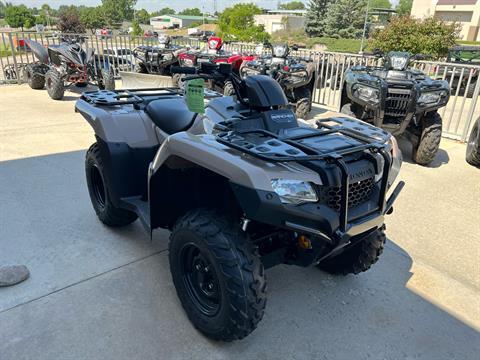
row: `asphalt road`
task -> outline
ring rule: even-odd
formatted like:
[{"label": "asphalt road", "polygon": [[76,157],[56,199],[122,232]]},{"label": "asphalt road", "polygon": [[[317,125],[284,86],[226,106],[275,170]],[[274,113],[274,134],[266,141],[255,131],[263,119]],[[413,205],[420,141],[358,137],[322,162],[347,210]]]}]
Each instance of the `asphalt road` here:
[{"label": "asphalt road", "polygon": [[84,179],[83,161],[86,148],[94,141],[93,133],[81,116],[72,112],[76,95],[69,93],[64,101],[56,102],[49,99],[45,91],[35,91],[23,86],[0,86],[0,264],[23,263],[31,269],[31,278],[14,288],[0,288],[0,360],[41,359],[379,359],[444,359],[475,360],[480,352],[480,201],[480,170],[468,166],[464,160],[465,145],[448,140],[442,141],[442,148],[431,168],[409,163],[408,144],[402,144],[406,160],[400,176],[407,184],[387,222],[388,244],[378,263],[368,272],[358,276],[334,277],[315,269],[280,266],[268,271],[268,301],[265,316],[257,330],[244,340],[233,343],[213,343],[193,329],[179,304],[168,269],[167,245],[168,232],[158,231],[151,243],[138,222],[126,228],[113,230],[100,225],[91,207]]}]

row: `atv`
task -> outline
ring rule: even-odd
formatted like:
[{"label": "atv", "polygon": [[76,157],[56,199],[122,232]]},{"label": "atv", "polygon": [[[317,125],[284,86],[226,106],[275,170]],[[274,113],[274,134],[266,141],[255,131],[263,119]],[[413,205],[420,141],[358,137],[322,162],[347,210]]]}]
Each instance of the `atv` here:
[{"label": "atv", "polygon": [[[232,70],[238,74],[240,67],[244,61],[249,61],[254,59],[255,55],[236,54],[224,51],[222,48],[224,43],[220,37],[210,37],[207,42],[207,51],[192,51],[181,53],[179,56],[180,65],[190,67],[198,67],[205,63],[211,63],[215,64],[226,63],[231,64]],[[225,96],[230,96],[235,94],[232,82],[228,81],[224,84],[222,84],[217,81],[215,84],[210,84],[211,88],[219,92],[223,92]],[[183,77],[182,74],[175,74],[173,77],[173,82],[175,85],[179,85],[179,80]]]},{"label": "atv", "polygon": [[[241,67],[240,73],[243,78],[253,75],[261,74],[270,76],[278,82],[284,91],[287,98],[294,108],[297,116],[302,119],[306,119],[311,110],[312,98],[315,82],[315,65],[308,59],[289,56],[290,49],[287,44],[278,44],[274,45],[267,43],[265,44],[271,51],[271,55],[260,57],[254,60],[244,62]],[[296,50],[295,45],[292,49]]]},{"label": "atv", "polygon": [[114,75],[106,61],[102,67],[102,61],[94,55],[94,50],[91,48],[83,49],[80,43],[82,41],[77,37],[64,37],[61,45],[51,45],[46,48],[41,44],[32,40],[26,40],[27,46],[31,49],[38,61],[26,65],[24,69],[24,78],[32,89],[42,89],[46,87],[48,93],[51,98],[55,100],[60,100],[63,98],[65,89],[73,85],[80,87],[84,87],[93,82],[101,89],[113,90],[115,88]]},{"label": "atv", "polygon": [[169,36],[162,35],[158,37],[159,42],[159,46],[147,46],[143,45],[137,47],[133,50],[133,54],[136,59],[135,70],[138,73],[143,73],[163,75],[172,75],[169,68],[180,65],[178,57],[180,53],[185,52],[188,48],[176,45],[171,45],[171,41]]},{"label": "atv", "polygon": [[471,131],[468,142],[466,152],[466,161],[471,165],[480,168],[480,115],[475,122]]},{"label": "atv", "polygon": [[450,96],[449,85],[447,81],[439,80],[433,80],[420,71],[409,67],[412,62],[424,57],[420,55],[413,56],[406,52],[390,52],[386,55],[377,51],[375,55],[383,58],[383,66],[353,66],[345,72],[340,108],[342,113],[371,123],[388,131],[396,136],[406,134],[412,143],[413,147],[413,158],[416,163],[423,165],[427,165],[434,160],[439,147],[442,133],[442,119],[437,110],[442,107],[446,106]]},{"label": "atv", "polygon": [[[479,77],[479,69],[474,65],[480,65],[480,46],[455,46],[449,50],[446,61],[449,63],[460,64],[460,67],[441,65],[435,66],[435,73],[440,77],[447,79],[451,82],[451,92],[454,94],[459,86],[459,95],[464,95],[468,98],[473,98]],[[464,65],[471,66],[470,68],[463,68]]]},{"label": "atv", "polygon": [[[318,121],[316,127],[299,122],[291,109],[280,85],[269,76],[251,76],[242,81],[227,64],[213,65],[203,64],[198,73],[187,75],[185,80],[221,78],[233,82],[236,96],[210,98],[202,115],[191,112],[180,89],[176,88],[84,92],[75,107],[94,129],[96,141],[87,152],[85,161],[86,179],[92,205],[99,219],[109,227],[125,226],[139,218],[148,234],[159,227],[170,230],[169,257],[171,274],[180,302],[193,325],[211,339],[227,341],[243,338],[253,331],[263,316],[266,303],[266,279],[264,270],[279,264],[312,265],[334,274],[357,273],[368,270],[382,252],[386,238],[384,216],[392,212],[392,206],[405,183],[392,187],[401,165],[401,154],[393,136],[378,128],[354,119],[338,117]],[[176,68],[175,72],[190,73],[196,69]]]}]

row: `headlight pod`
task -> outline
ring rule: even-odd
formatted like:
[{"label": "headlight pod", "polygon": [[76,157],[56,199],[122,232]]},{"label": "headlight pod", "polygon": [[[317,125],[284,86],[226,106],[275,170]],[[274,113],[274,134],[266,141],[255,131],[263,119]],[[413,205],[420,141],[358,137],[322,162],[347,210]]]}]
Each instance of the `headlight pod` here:
[{"label": "headlight pod", "polygon": [[307,182],[297,180],[281,179],[271,179],[271,184],[274,191],[278,194],[280,198],[282,203],[287,204],[291,204],[296,205],[307,202],[318,202],[318,197],[311,184]]},{"label": "headlight pod", "polygon": [[290,73],[291,77],[289,79],[291,83],[301,82],[306,81],[308,77],[308,73],[305,71],[295,71]]},{"label": "headlight pod", "polygon": [[243,78],[254,75],[258,75],[260,72],[260,71],[248,66],[245,66],[241,68],[241,77]]},{"label": "headlight pod", "polygon": [[443,91],[436,91],[423,93],[419,96],[418,101],[419,103],[426,104],[435,104],[439,103],[441,99],[447,96],[447,95],[446,91],[441,90]]},{"label": "headlight pod", "polygon": [[400,70],[400,71],[405,69],[407,65],[408,59],[407,57],[403,56],[393,56],[390,58],[392,70],[393,69],[396,70]]},{"label": "headlight pod", "polygon": [[369,86],[357,84],[352,87],[352,93],[354,97],[358,98],[367,102],[374,103],[374,104],[378,103],[380,99],[379,90],[375,88]]}]

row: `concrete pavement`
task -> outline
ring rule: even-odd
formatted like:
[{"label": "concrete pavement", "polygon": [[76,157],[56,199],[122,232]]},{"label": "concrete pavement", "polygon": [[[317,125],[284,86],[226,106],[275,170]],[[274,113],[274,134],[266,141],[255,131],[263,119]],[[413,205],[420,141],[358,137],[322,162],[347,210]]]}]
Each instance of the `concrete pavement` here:
[{"label": "concrete pavement", "polygon": [[94,141],[93,133],[81,116],[73,112],[75,94],[68,94],[67,100],[58,102],[49,99],[45,91],[35,91],[23,86],[0,86],[0,263],[25,263],[31,269],[31,278],[18,286],[0,289],[0,360],[35,359],[349,359],[477,359],[480,352],[480,227],[479,223],[480,171],[464,163],[465,145],[447,140],[442,141],[442,150],[431,168],[408,163],[408,144],[403,144],[406,160],[400,177],[408,183],[396,205],[394,214],[387,219],[388,245],[378,264],[360,276],[334,277],[311,268],[281,266],[268,271],[268,302],[265,316],[257,330],[244,340],[228,344],[212,342],[193,329],[179,304],[169,273],[167,252],[168,232],[158,231],[151,243],[138,222],[126,228],[112,230],[100,224],[91,208],[83,174],[84,150]]}]

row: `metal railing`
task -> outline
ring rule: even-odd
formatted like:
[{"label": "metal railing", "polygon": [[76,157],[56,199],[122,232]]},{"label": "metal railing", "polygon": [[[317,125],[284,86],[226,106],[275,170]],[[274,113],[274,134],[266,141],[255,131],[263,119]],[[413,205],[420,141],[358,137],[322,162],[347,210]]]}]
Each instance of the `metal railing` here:
[{"label": "metal railing", "polygon": [[[451,90],[451,96],[447,106],[439,110],[443,120],[443,135],[452,138],[465,141],[476,118],[480,116],[480,103],[479,99],[480,89],[480,66],[451,63],[424,61],[419,61],[413,65],[432,78],[448,80]],[[350,67],[356,65],[375,65],[379,60],[375,58],[353,54],[326,52],[321,52],[302,49],[297,51],[293,51],[293,55],[309,58],[314,62],[316,70],[315,86],[312,100],[316,104],[335,110],[339,110],[344,80],[344,73]],[[0,83],[22,83],[22,70],[25,65],[36,60],[23,39],[30,39],[41,43],[46,46],[57,45],[61,42],[61,37],[53,34],[43,34],[23,32],[0,33]],[[131,51],[136,47],[142,45],[157,45],[157,38],[134,37],[127,35],[118,35],[111,37],[102,36],[94,34],[77,34],[84,38],[83,47],[88,48],[93,48],[96,54],[95,61],[99,61],[104,64],[108,62],[117,75],[119,71],[135,71],[135,59]],[[225,43],[224,50],[241,53],[254,54],[256,45],[247,43]],[[172,38],[172,43],[192,48],[202,48],[205,43],[197,39],[186,37]]]}]

